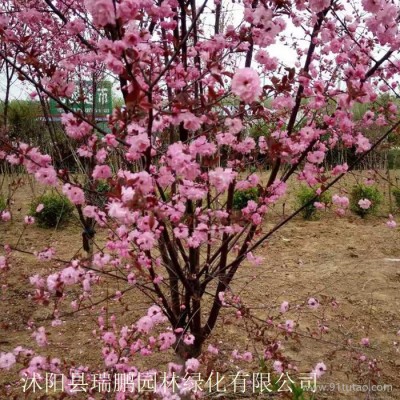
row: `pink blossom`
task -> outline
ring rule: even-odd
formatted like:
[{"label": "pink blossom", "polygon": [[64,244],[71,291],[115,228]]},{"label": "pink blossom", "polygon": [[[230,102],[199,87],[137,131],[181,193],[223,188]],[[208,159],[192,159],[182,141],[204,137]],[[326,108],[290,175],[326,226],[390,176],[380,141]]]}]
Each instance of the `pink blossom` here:
[{"label": "pink blossom", "polygon": [[42,167],[37,170],[35,174],[35,177],[37,181],[43,184],[51,186],[56,186],[57,182],[57,175],[55,170],[54,167],[50,166],[48,167]]},{"label": "pink blossom", "polygon": [[44,206],[41,202],[36,208],[36,212],[39,213],[44,209]]},{"label": "pink blossom", "polygon": [[32,358],[29,363],[29,367],[36,371],[40,369],[44,370],[45,369],[46,369],[48,365],[47,362],[46,358],[42,356],[36,356]]},{"label": "pink blossom", "polygon": [[206,191],[203,185],[197,185],[193,182],[188,180],[183,180],[183,185],[179,185],[179,192],[182,197],[185,198],[192,200],[200,200],[206,196]]},{"label": "pink blossom", "polygon": [[39,327],[37,331],[35,331],[32,335],[36,340],[37,344],[41,347],[45,347],[48,343],[47,341],[47,337],[45,332],[45,328],[43,327]]},{"label": "pink blossom", "polygon": [[16,362],[16,358],[14,354],[10,352],[8,353],[2,353],[4,352],[0,353],[0,368],[9,370]]},{"label": "pink blossom", "polygon": [[251,352],[246,352],[242,354],[242,359],[247,362],[252,362],[253,358],[253,356]]},{"label": "pink blossom", "polygon": [[79,271],[73,267],[71,266],[62,270],[60,276],[60,280],[66,285],[71,285],[76,284],[79,280]]},{"label": "pink blossom", "polygon": [[56,373],[60,373],[61,360],[58,358],[52,358],[50,362],[50,368],[51,372]]},{"label": "pink blossom", "polygon": [[215,355],[218,355],[219,351],[217,347],[214,347],[214,346],[210,344],[207,349],[208,352]]},{"label": "pink blossom", "polygon": [[295,103],[293,98],[289,96],[285,95],[280,95],[282,96],[278,96],[272,101],[271,106],[276,109],[278,110],[291,109],[294,107]]},{"label": "pink blossom", "polygon": [[226,191],[231,183],[232,183],[236,176],[236,172],[235,172],[230,168],[226,168],[224,169],[220,167],[219,167],[214,170],[209,172],[209,180],[211,185],[215,186],[218,191],[218,192],[222,192]]},{"label": "pink blossom", "polygon": [[100,211],[97,207],[93,206],[87,206],[83,208],[83,215],[90,218],[94,218],[96,221],[100,226],[104,226],[105,224],[106,218],[106,214],[102,211]]},{"label": "pink blossom", "polygon": [[102,338],[105,343],[109,345],[114,345],[118,342],[117,341],[115,334],[112,332],[105,332]]},{"label": "pink blossom", "polygon": [[59,319],[54,319],[53,321],[52,319],[51,325],[52,327],[61,326],[63,323],[63,321]]},{"label": "pink blossom", "polygon": [[157,181],[162,187],[165,187],[173,183],[174,181],[174,177],[172,173],[166,167],[162,167],[159,169],[159,173]]},{"label": "pink blossom", "polygon": [[371,178],[364,178],[364,184],[368,186],[371,186],[375,184],[375,180]]},{"label": "pink blossom", "polygon": [[313,151],[315,152],[308,153],[307,158],[308,161],[314,164],[318,164],[322,163],[325,157],[325,153],[322,151]]},{"label": "pink blossom", "polygon": [[106,149],[102,148],[98,150],[95,156],[97,162],[101,164],[103,164],[104,163],[106,159],[108,154]]},{"label": "pink blossom", "polygon": [[51,292],[55,292],[61,284],[60,279],[60,275],[59,273],[55,273],[50,275],[47,277],[47,286],[49,291]]},{"label": "pink blossom", "polygon": [[71,113],[61,115],[61,121],[65,128],[66,134],[73,139],[80,140],[90,134],[93,128],[88,123],[79,121],[78,122],[77,118]]},{"label": "pink blossom", "polygon": [[356,138],[356,144],[355,142],[356,148],[356,154],[365,152],[371,149],[371,145],[368,139],[361,134],[358,134]]},{"label": "pink blossom", "polygon": [[365,347],[369,346],[370,343],[369,338],[362,338],[360,343],[362,344],[360,345],[367,346]]},{"label": "pink blossom", "polygon": [[35,218],[32,216],[25,216],[24,219],[24,223],[27,225],[31,225],[35,223]]},{"label": "pink blossom", "polygon": [[138,160],[144,154],[151,144],[148,136],[147,133],[139,133],[139,134],[131,136],[128,137],[126,141],[130,146],[127,153],[127,158],[130,160]]},{"label": "pink blossom", "polygon": [[282,303],[280,307],[280,312],[283,313],[287,312],[289,309],[289,302],[286,301],[282,302]]},{"label": "pink blossom", "polygon": [[182,370],[183,366],[179,364],[171,362],[169,363],[168,364],[168,374],[171,375],[174,373],[178,373]]},{"label": "pink blossom", "polygon": [[124,220],[126,217],[128,213],[128,209],[124,207],[121,203],[117,201],[113,201],[107,205],[108,213],[109,216],[118,220]]},{"label": "pink blossom", "polygon": [[260,214],[256,213],[254,213],[251,217],[251,219],[254,225],[260,225],[262,222],[262,218]]},{"label": "pink blossom", "polygon": [[167,333],[161,333],[158,338],[160,349],[161,350],[163,351],[169,349],[176,341],[176,335],[170,332],[165,332]]},{"label": "pink blossom", "polygon": [[309,307],[310,308],[314,310],[318,308],[319,306],[319,301],[314,298],[309,298],[307,303]]},{"label": "pink blossom", "polygon": [[117,3],[117,18],[121,18],[125,22],[127,21],[134,20],[136,15],[137,15],[138,9],[139,6],[137,2],[133,0],[125,0],[120,3]]},{"label": "pink blossom", "polygon": [[182,224],[179,224],[178,227],[174,228],[174,234],[176,238],[181,239],[185,239],[188,237],[189,233],[189,229],[186,225]]},{"label": "pink blossom", "polygon": [[326,204],[324,203],[318,202],[314,202],[313,204],[316,209],[321,210],[325,209],[326,208]]},{"label": "pink blossom", "polygon": [[114,6],[112,0],[85,0],[84,2],[85,6],[92,16],[95,24],[101,26],[105,26],[109,24],[114,25],[115,23],[115,13]]},{"label": "pink blossom", "polygon": [[265,198],[265,203],[270,204],[274,203],[280,199],[286,193],[287,189],[287,185],[286,183],[279,180],[275,180],[275,182],[270,186],[269,191],[267,198]]},{"label": "pink blossom", "polygon": [[245,139],[234,144],[233,145],[234,149],[239,152],[243,154],[248,154],[253,150],[256,148],[256,143],[253,138],[249,137],[246,137]]},{"label": "pink blossom", "polygon": [[217,142],[220,146],[224,145],[228,145],[231,146],[236,142],[236,138],[232,133],[229,132],[225,133],[216,135]]},{"label": "pink blossom", "polygon": [[137,243],[142,250],[151,250],[153,247],[155,243],[155,238],[153,233],[149,232],[142,232],[137,240]]},{"label": "pink blossom", "polygon": [[136,284],[136,277],[134,273],[130,273],[127,277],[127,280],[129,284],[134,285]]},{"label": "pink blossom", "polygon": [[146,171],[141,171],[141,172],[133,174],[131,179],[135,181],[136,188],[140,190],[142,194],[148,194],[154,191],[152,176]]},{"label": "pink blossom", "polygon": [[342,208],[348,208],[349,204],[349,199],[345,196],[340,196],[335,194],[332,198],[332,203]]},{"label": "pink blossom", "polygon": [[390,228],[395,228],[397,225],[397,223],[396,223],[392,214],[389,214],[389,219],[386,223],[386,225]]},{"label": "pink blossom", "polygon": [[224,306],[228,305],[227,304],[225,300],[225,292],[222,291],[218,293],[218,298],[222,305]]},{"label": "pink blossom", "polygon": [[258,145],[259,143],[260,152],[261,154],[265,154],[267,152],[268,148],[268,145],[265,136],[261,136],[260,135]]},{"label": "pink blossom", "polygon": [[71,184],[67,183],[68,184],[64,184],[62,190],[63,192],[71,202],[77,205],[81,205],[85,203],[85,198],[83,190],[76,186],[72,186]]},{"label": "pink blossom", "polygon": [[271,71],[275,70],[278,66],[278,59],[275,57],[270,57],[268,53],[263,50],[259,50],[255,57],[255,58],[257,62],[263,65],[264,65],[265,69]]},{"label": "pink blossom", "polygon": [[394,228],[398,225],[397,224],[394,220],[390,220],[386,222],[386,225],[390,228]]},{"label": "pink blossom", "polygon": [[113,351],[111,351],[105,358],[104,360],[105,364],[107,367],[111,367],[115,365],[118,361],[118,355]]},{"label": "pink blossom", "polygon": [[33,285],[38,288],[44,288],[45,286],[45,282],[43,278],[36,274],[36,275],[30,277],[29,280],[31,285]]},{"label": "pink blossom", "polygon": [[160,323],[165,322],[166,318],[163,313],[161,308],[155,304],[148,309],[147,315],[151,318],[153,322],[157,324]]},{"label": "pink blossom", "polygon": [[230,133],[234,135],[238,133],[243,129],[243,125],[240,119],[238,118],[230,119],[232,118],[226,118],[225,121],[225,126],[228,127]]},{"label": "pink blossom", "polygon": [[241,100],[247,103],[250,103],[258,99],[262,92],[260,84],[260,79],[258,73],[254,69],[250,68],[243,68],[237,70],[234,75],[232,81],[232,92],[241,98]]},{"label": "pink blossom", "polygon": [[310,9],[315,12],[320,12],[330,6],[330,0],[311,0],[309,1]]},{"label": "pink blossom", "polygon": [[214,143],[212,143],[208,142],[206,137],[204,136],[200,136],[200,137],[193,141],[189,147],[191,154],[196,155],[205,156],[209,156],[213,155],[216,151],[217,149]]},{"label": "pink blossom", "polygon": [[339,208],[335,210],[335,212],[338,216],[343,217],[345,215],[346,211],[345,209]]},{"label": "pink blossom", "polygon": [[194,343],[195,339],[195,337],[191,334],[185,334],[183,339],[184,343],[188,345],[192,345]]},{"label": "pink blossom", "polygon": [[7,261],[5,256],[0,256],[0,270],[4,270],[7,269]]},{"label": "pink blossom", "polygon": [[274,361],[273,365],[273,369],[279,374],[281,374],[283,371],[283,365],[281,361],[277,360],[275,361]]},{"label": "pink blossom", "polygon": [[246,258],[252,265],[257,266],[261,265],[263,260],[263,258],[259,256],[254,256],[252,252],[248,252],[246,256]]},{"label": "pink blossom", "polygon": [[2,211],[1,214],[1,219],[6,222],[11,220],[11,213],[8,211]]},{"label": "pink blossom", "polygon": [[295,325],[293,320],[286,320],[285,324],[285,328],[288,333],[293,332],[294,327]]},{"label": "pink blossom", "polygon": [[147,348],[145,347],[140,349],[140,354],[143,356],[148,356],[152,354],[152,352],[150,348]]},{"label": "pink blossom", "polygon": [[111,169],[108,165],[96,165],[93,171],[92,175],[95,180],[103,179],[107,179],[111,177],[112,176]]},{"label": "pink blossom", "polygon": [[75,20],[71,21],[70,21],[65,25],[65,29],[66,29],[72,34],[78,34],[85,30],[86,27],[84,22],[78,19]]},{"label": "pink blossom", "polygon": [[183,124],[185,129],[193,131],[200,129],[201,125],[201,119],[197,117],[193,114],[189,112],[184,112],[179,115],[179,121],[184,123]]},{"label": "pink blossom", "polygon": [[146,334],[149,333],[152,328],[153,328],[154,324],[153,320],[149,316],[145,316],[141,318],[140,318],[138,322],[137,323],[137,328],[139,332],[146,333]]},{"label": "pink blossom", "polygon": [[383,1],[381,0],[362,0],[362,4],[365,10],[374,14],[379,12],[383,6]]},{"label": "pink blossom", "polygon": [[200,362],[195,358],[191,358],[187,360],[185,364],[185,368],[187,373],[193,373],[197,371],[200,366]]},{"label": "pink blossom", "polygon": [[55,249],[51,247],[46,249],[45,249],[37,253],[37,258],[42,261],[48,261],[52,259],[54,257],[55,253]]},{"label": "pink blossom", "polygon": [[109,51],[104,61],[105,64],[109,70],[116,74],[122,74],[124,71],[124,65],[120,59],[116,57],[110,52]]},{"label": "pink blossom", "polygon": [[107,144],[107,146],[114,148],[118,146],[118,141],[116,139],[115,135],[111,134],[106,134],[102,140],[102,141]]},{"label": "pink blossom", "polygon": [[326,371],[327,369],[326,365],[322,362],[318,362],[314,368],[311,373],[317,377],[315,378],[318,378],[322,376]]},{"label": "pink blossom", "polygon": [[372,203],[371,202],[369,199],[360,199],[358,203],[359,207],[366,210],[370,208]]}]

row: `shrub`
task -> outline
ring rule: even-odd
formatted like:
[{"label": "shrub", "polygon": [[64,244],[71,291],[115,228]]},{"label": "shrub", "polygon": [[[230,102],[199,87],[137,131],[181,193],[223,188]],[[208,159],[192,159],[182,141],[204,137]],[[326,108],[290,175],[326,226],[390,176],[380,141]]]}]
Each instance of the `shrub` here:
[{"label": "shrub", "polygon": [[314,205],[315,202],[327,203],[331,203],[331,196],[329,192],[325,192],[309,204],[308,203],[317,195],[314,189],[308,186],[302,185],[296,194],[297,205],[299,208],[305,206],[301,213],[304,219],[309,220],[316,219],[318,215],[318,209]]},{"label": "shrub", "polygon": [[246,207],[249,200],[258,201],[258,189],[256,188],[251,188],[249,189],[243,190],[239,190],[234,193],[233,200],[233,209],[236,210],[241,210]]},{"label": "shrub", "polygon": [[257,166],[255,165],[251,165],[249,168],[249,172],[252,173],[256,173],[257,171]]},{"label": "shrub", "polygon": [[[378,208],[382,200],[382,196],[379,190],[376,186],[369,186],[362,184],[357,184],[353,189],[351,193],[350,200],[351,210],[362,217],[364,217],[369,214],[373,214]],[[369,208],[363,208],[359,205],[359,201],[364,199],[368,200],[372,203]]]},{"label": "shrub", "polygon": [[394,188],[392,192],[393,196],[394,197],[397,209],[400,210],[400,189],[398,188]]},{"label": "shrub", "polygon": [[[32,201],[30,208],[30,215],[34,216],[39,226],[49,228],[58,226],[64,222],[66,222],[71,216],[74,208],[71,202],[64,196],[58,194],[54,192],[48,192],[43,195],[38,197]],[[38,213],[36,210],[39,204],[43,204],[44,208]]]},{"label": "shrub", "polygon": [[0,212],[1,212],[6,209],[6,202],[5,198],[1,195],[0,196]]}]

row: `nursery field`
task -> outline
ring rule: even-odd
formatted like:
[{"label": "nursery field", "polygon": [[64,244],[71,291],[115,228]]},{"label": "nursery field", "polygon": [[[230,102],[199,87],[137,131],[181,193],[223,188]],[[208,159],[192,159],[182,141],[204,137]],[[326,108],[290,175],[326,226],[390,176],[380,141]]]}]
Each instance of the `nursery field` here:
[{"label": "nursery field", "polygon": [[[348,211],[344,217],[338,217],[330,210],[322,211],[315,220],[305,221],[299,215],[274,234],[264,247],[256,253],[264,258],[259,266],[243,265],[240,269],[231,290],[241,296],[243,307],[252,317],[248,319],[237,318],[231,309],[224,309],[221,321],[208,343],[219,347],[220,352],[212,367],[224,374],[230,374],[239,368],[250,373],[257,371],[257,363],[236,362],[232,357],[232,350],[251,351],[254,358],[263,356],[263,339],[269,335],[266,320],[281,321],[292,319],[296,323],[295,334],[282,339],[283,352],[298,366],[298,373],[308,373],[317,362],[324,361],[327,371],[318,382],[317,392],[309,399],[400,399],[400,237],[398,228],[390,229],[386,227],[389,204],[386,174],[382,173],[378,185],[384,197],[384,202],[376,214],[362,218]],[[58,307],[60,326],[51,327],[54,311],[54,302],[47,307],[39,306],[28,298],[32,291],[28,278],[36,274],[45,275],[56,271],[67,261],[79,254],[83,254],[81,230],[77,219],[72,219],[66,226],[55,229],[46,229],[22,223],[32,198],[44,190],[34,185],[26,176],[20,176],[25,185],[16,188],[12,208],[13,219],[9,222],[0,222],[0,241],[23,251],[13,251],[9,271],[2,281],[0,311],[0,351],[8,351],[19,345],[31,348],[40,353],[102,368],[98,339],[90,333],[97,329],[98,314],[94,310],[96,299],[110,298],[104,304],[104,317],[122,314],[122,320],[133,322],[149,307],[149,300],[138,291],[134,291],[121,303],[111,296],[120,288],[114,281],[100,287],[94,297],[92,306],[74,313],[69,305],[78,291],[73,289]],[[271,211],[266,228],[271,228],[294,209],[298,182],[291,182],[286,204],[280,203]],[[0,380],[0,399],[25,397],[14,370],[4,373]],[[48,333],[52,351],[38,348],[32,336],[33,320],[42,322]],[[50,246],[56,249],[55,258],[47,263],[28,253],[41,250]],[[348,176],[344,186],[350,191],[353,184],[372,177],[364,173]],[[144,367],[150,368],[163,362],[158,354],[157,358],[140,359]],[[105,243],[106,231],[98,229],[96,245],[100,250]],[[310,297],[316,298],[321,305],[316,310],[304,307]],[[218,398],[255,398],[256,394],[226,394]],[[283,300],[290,303],[289,311],[282,316],[278,310]],[[282,392],[272,398],[292,398],[289,392]],[[5,178],[1,191],[6,194],[9,180]],[[392,183],[396,183],[400,173],[392,171]],[[368,346],[360,345],[363,338],[369,338]],[[28,400],[37,396],[30,394]]]}]

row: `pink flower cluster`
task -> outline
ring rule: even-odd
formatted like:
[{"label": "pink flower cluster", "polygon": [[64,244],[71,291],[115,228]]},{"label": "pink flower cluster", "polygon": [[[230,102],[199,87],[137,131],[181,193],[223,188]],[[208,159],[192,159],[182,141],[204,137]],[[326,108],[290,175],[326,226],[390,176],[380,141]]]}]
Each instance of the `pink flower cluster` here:
[{"label": "pink flower cluster", "polygon": [[260,84],[260,79],[258,73],[254,69],[250,68],[243,68],[237,70],[234,75],[232,81],[232,92],[236,95],[240,97],[243,102],[247,103],[251,103],[259,98],[262,92]]}]

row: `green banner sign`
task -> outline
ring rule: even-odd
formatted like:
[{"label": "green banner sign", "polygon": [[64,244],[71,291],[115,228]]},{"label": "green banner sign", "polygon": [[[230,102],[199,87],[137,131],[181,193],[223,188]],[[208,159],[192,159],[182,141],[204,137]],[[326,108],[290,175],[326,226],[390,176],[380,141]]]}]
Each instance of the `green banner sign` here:
[{"label": "green banner sign", "polygon": [[[112,113],[112,86],[111,82],[103,81],[97,83],[95,89],[95,96],[93,89],[93,82],[89,81],[75,82],[75,90],[70,98],[65,98],[59,99],[68,107],[77,112],[81,111],[83,113],[89,115],[93,115],[93,109],[94,107],[96,117],[105,116]],[[59,116],[65,112],[60,106],[59,104],[52,99],[51,98],[49,103],[50,109],[50,114],[53,116]]]}]

